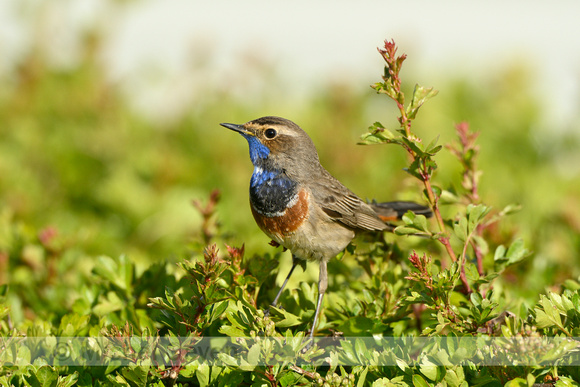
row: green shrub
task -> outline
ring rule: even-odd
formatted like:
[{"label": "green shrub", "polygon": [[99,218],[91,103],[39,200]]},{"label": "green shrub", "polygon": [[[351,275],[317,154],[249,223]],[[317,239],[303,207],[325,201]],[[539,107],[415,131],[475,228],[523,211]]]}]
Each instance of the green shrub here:
[{"label": "green shrub", "polygon": [[[317,291],[313,281],[297,282],[282,294],[279,307],[264,313],[276,292],[279,263],[289,258],[280,250],[274,250],[250,223],[249,211],[238,210],[247,198],[239,192],[250,166],[232,163],[227,141],[201,129],[218,123],[229,106],[237,115],[253,117],[233,101],[222,100],[162,131],[136,116],[104,81],[89,50],[79,68],[55,73],[35,55],[22,65],[18,88],[1,96],[0,111],[4,124],[1,132],[0,285],[1,385],[240,385],[464,385],[528,385],[554,381],[556,385],[578,385],[576,340],[580,322],[577,213],[549,206],[566,196],[571,204],[579,184],[561,180],[547,187],[538,182],[550,172],[549,161],[564,149],[555,145],[553,154],[534,151],[530,123],[536,118],[532,103],[503,89],[502,98],[520,107],[496,119],[499,128],[486,137],[488,118],[499,95],[466,84],[450,85],[445,103],[472,122],[456,124],[456,139],[439,146],[439,137],[450,139],[450,126],[439,125],[436,114],[421,107],[437,92],[417,85],[409,94],[399,75],[405,56],[397,56],[395,44],[388,41],[380,52],[386,62],[383,80],[372,87],[395,102],[399,122],[392,128],[376,121],[360,139],[364,144],[393,144],[397,147],[370,147],[365,158],[344,165],[344,155],[326,153],[352,145],[342,138],[345,130],[361,127],[368,98],[341,89],[313,98],[313,110],[301,114],[305,122],[328,115],[336,134],[325,133],[336,146],[320,150],[323,161],[346,167],[346,184],[377,192],[371,180],[379,182],[382,194],[427,201],[435,213],[433,221],[408,213],[393,235],[361,236],[340,258],[329,262],[330,283],[314,346],[309,348],[304,339],[312,321]],[[414,125],[419,112],[433,127]],[[221,200],[215,184],[230,195]],[[408,176],[392,174],[404,165]],[[517,197],[523,206],[508,203]],[[470,126],[480,128],[480,139]],[[500,161],[495,153],[510,156]]]}]

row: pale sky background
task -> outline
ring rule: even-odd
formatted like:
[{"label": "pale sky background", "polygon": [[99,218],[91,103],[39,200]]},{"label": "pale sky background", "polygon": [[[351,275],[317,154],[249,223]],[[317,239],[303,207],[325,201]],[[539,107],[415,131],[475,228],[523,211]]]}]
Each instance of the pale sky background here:
[{"label": "pale sky background", "polygon": [[[433,85],[438,77],[458,74],[479,80],[511,63],[527,60],[535,76],[534,89],[549,107],[547,118],[566,127],[578,127],[580,92],[580,1],[456,1],[377,1],[274,1],[254,0],[236,1],[151,0],[114,2],[110,0],[0,0],[0,71],[10,71],[17,58],[28,49],[35,33],[46,39],[49,55],[58,67],[74,63],[80,32],[89,25],[99,25],[107,33],[102,59],[110,79],[121,87],[139,109],[155,119],[181,114],[202,98],[208,88],[229,88],[240,97],[249,96],[263,75],[249,72],[240,80],[238,68],[248,68],[253,61],[271,63],[285,79],[284,97],[301,95],[312,87],[339,76],[365,85],[376,82],[383,62],[375,50],[385,38],[394,38],[402,51],[410,55],[406,66],[419,76],[419,82],[427,86]],[[196,67],[205,64],[205,71],[195,71]]]}]

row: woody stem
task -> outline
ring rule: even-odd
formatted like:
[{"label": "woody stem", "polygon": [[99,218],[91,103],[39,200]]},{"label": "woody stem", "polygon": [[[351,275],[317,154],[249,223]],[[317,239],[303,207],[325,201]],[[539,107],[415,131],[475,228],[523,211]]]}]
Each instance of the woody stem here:
[{"label": "woody stem", "polygon": [[[422,180],[424,184],[426,192],[438,225],[439,229],[442,233],[446,233],[445,225],[442,217],[438,207],[438,198],[436,198],[430,183],[430,175],[423,171],[421,174]],[[449,256],[454,263],[457,259],[457,258],[449,242],[449,238],[447,236],[439,238],[439,240],[444,246]]]}]

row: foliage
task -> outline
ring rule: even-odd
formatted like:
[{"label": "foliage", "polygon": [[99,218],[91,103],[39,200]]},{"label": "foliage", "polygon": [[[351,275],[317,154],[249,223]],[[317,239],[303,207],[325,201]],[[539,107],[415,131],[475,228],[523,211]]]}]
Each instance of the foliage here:
[{"label": "foliage", "polygon": [[[317,292],[313,280],[293,284],[282,295],[279,307],[264,313],[277,290],[278,265],[288,259],[288,254],[268,246],[243,207],[248,198],[238,188],[247,184],[249,165],[232,161],[246,151],[216,129],[226,110],[241,121],[253,118],[257,109],[228,99],[227,94],[213,96],[218,101],[167,127],[157,127],[131,110],[95,64],[98,39],[89,41],[79,67],[55,72],[37,52],[24,59],[16,75],[17,85],[0,95],[1,132],[0,195],[0,331],[1,345],[23,338],[45,338],[34,347],[21,346],[1,356],[0,385],[283,385],[373,386],[412,385],[530,385],[541,382],[575,386],[580,377],[574,362],[580,326],[580,293],[578,257],[578,183],[563,177],[552,184],[540,184],[565,150],[553,135],[547,150],[535,152],[529,126],[537,109],[518,93],[523,88],[481,89],[460,80],[441,88],[449,91],[437,97],[435,89],[416,86],[409,92],[399,73],[405,60],[392,41],[379,50],[386,63],[382,81],[372,87],[395,102],[398,122],[392,126],[375,122],[361,140],[364,144],[395,144],[403,152],[383,154],[396,147],[368,147],[348,159],[333,149],[352,149],[344,131],[361,129],[370,97],[329,85],[327,93],[312,98],[311,108],[295,120],[307,127],[324,116],[336,133],[312,131],[315,142],[324,136],[329,146],[319,147],[324,164],[344,169],[346,183],[362,192],[420,200],[421,189],[435,216],[433,221],[408,213],[392,235],[364,235],[340,258],[329,263],[330,284],[317,335],[331,340],[308,348],[303,340],[312,320]],[[517,365],[515,354],[519,339],[555,339],[527,353],[526,362]],[[501,340],[497,355],[514,362],[482,367],[489,337]],[[183,349],[199,348],[207,337],[225,339],[204,362]],[[455,128],[454,141],[438,115],[424,107],[431,104],[460,122]],[[59,342],[62,337],[105,338],[107,343],[97,347],[86,341]],[[519,108],[489,120],[506,100]],[[418,357],[408,352],[423,339],[429,340]],[[105,366],[95,367],[85,361],[94,354]],[[392,173],[404,166],[409,178]],[[437,342],[443,336],[459,341]]]}]

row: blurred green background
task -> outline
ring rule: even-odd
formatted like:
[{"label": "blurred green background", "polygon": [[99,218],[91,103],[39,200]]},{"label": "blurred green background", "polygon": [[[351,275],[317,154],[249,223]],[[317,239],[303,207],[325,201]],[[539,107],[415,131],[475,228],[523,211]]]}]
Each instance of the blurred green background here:
[{"label": "blurred green background", "polygon": [[[245,245],[249,255],[273,251],[254,223],[248,205],[248,184],[252,169],[243,138],[217,125],[221,122],[242,123],[264,115],[280,115],[295,121],[312,136],[325,168],[363,198],[421,200],[421,186],[402,170],[408,160],[400,148],[387,146],[365,147],[355,145],[360,135],[376,120],[396,128],[396,110],[384,96],[376,95],[368,85],[381,79],[382,69],[378,54],[368,83],[338,71],[297,94],[288,88],[294,82],[279,62],[258,51],[246,58],[230,57],[226,60],[240,62],[234,77],[214,84],[216,47],[205,51],[193,60],[187,74],[206,81],[196,83],[196,97],[177,101],[186,108],[155,115],[153,105],[141,110],[135,100],[137,91],[114,79],[103,62],[107,39],[115,32],[107,29],[104,16],[78,30],[74,60],[54,63],[46,28],[69,2],[26,2],[14,12],[28,27],[29,41],[5,72],[0,72],[0,225],[0,283],[10,283],[15,294],[41,294],[41,298],[69,307],[75,299],[74,287],[89,275],[97,257],[127,255],[143,271],[152,263],[188,258],[200,239],[201,217],[192,204],[194,199],[205,201],[214,188],[222,191],[217,216],[227,244]],[[440,144],[454,140],[454,124],[467,120],[473,130],[479,131],[481,182],[480,193],[483,201],[497,209],[511,203],[521,203],[523,210],[497,226],[499,234],[523,238],[534,254],[505,277],[530,296],[580,275],[580,163],[578,114],[567,121],[553,120],[549,105],[537,89],[538,68],[514,57],[500,58],[490,72],[471,75],[468,71],[426,74],[410,55],[403,77],[411,88],[416,80],[441,92],[422,109],[414,130],[427,140],[440,136]],[[460,167],[447,151],[438,154],[439,169],[434,180],[444,189],[459,184]],[[27,299],[12,297],[16,319],[35,316],[36,307],[26,308]],[[130,11],[136,2],[108,2],[107,18]],[[165,75],[154,68],[144,72],[152,83]],[[366,48],[371,52],[389,36],[381,36]],[[192,45],[193,49],[204,50],[205,45]],[[404,41],[399,50],[406,52]]]}]

